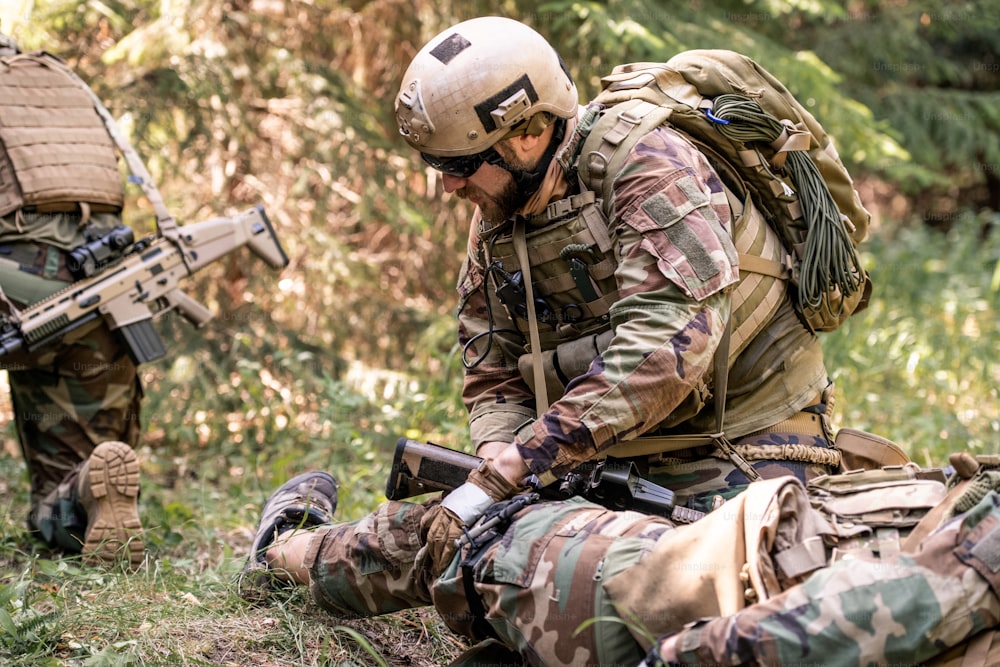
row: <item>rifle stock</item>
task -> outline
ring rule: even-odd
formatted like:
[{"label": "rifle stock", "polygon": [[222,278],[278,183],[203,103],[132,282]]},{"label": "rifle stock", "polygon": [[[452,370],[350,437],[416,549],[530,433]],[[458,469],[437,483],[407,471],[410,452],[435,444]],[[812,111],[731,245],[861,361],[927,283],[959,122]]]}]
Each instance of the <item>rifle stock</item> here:
[{"label": "rifle stock", "polygon": [[431,443],[426,443],[400,437],[397,443],[385,494],[388,500],[401,500],[426,493],[449,491],[464,483],[469,473],[481,464],[481,458]]},{"label": "rifle stock", "polygon": [[258,205],[234,217],[219,217],[179,227],[177,238],[158,237],[149,243],[137,243],[132,252],[97,274],[73,283],[62,290],[20,311],[20,321],[7,324],[0,336],[0,358],[23,348],[30,351],[60,340],[66,333],[102,316],[111,329],[119,331],[134,361],[138,364],[158,359],[167,353],[151,321],[174,308],[199,328],[212,317],[211,311],[182,292],[179,286],[180,280],[245,245],[275,270],[288,266],[288,259],[263,208]]},{"label": "rifle stock", "polygon": [[[610,458],[587,463],[549,486],[540,489],[532,476],[527,482],[545,499],[564,499],[577,495],[615,510],[632,510],[663,516],[680,523],[691,523],[703,517],[702,512],[674,504],[674,492],[640,477],[635,464],[626,460]],[[480,465],[482,458],[438,445],[400,438],[397,443],[385,494],[388,500],[402,500],[427,493],[449,491],[464,483],[469,473]]]}]

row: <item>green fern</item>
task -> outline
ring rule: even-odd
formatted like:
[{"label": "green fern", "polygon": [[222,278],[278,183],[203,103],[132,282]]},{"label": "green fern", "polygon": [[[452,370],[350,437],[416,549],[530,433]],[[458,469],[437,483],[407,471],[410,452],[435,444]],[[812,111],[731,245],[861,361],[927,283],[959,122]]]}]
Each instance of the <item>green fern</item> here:
[{"label": "green fern", "polygon": [[33,593],[29,599],[24,596],[32,590],[27,582],[17,582],[0,586],[0,648],[5,652],[31,654],[49,645],[57,632],[57,622],[62,613],[56,609],[41,611],[33,605],[40,604],[41,596]]}]

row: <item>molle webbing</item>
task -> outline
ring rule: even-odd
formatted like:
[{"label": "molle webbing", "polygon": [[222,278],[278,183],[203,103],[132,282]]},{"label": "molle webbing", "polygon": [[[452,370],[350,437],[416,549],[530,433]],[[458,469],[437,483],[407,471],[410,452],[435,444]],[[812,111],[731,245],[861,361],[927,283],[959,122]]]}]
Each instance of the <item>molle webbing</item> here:
[{"label": "molle webbing", "polygon": [[732,294],[731,335],[729,359],[733,360],[744,350],[746,346],[771,320],[785,298],[787,273],[782,267],[790,261],[776,233],[765,221],[749,196],[742,203],[727,189],[733,213],[733,231],[734,241],[739,256],[740,280]]},{"label": "molle webbing", "polygon": [[46,54],[23,54],[0,59],[0,203],[0,217],[24,207],[34,206],[41,210],[70,210],[78,201],[114,210],[122,208],[124,195],[114,145],[87,92],[58,68],[48,65]]},{"label": "molle webbing", "polygon": [[[548,309],[538,313],[541,323],[539,332],[542,350],[554,349],[558,344],[608,327],[608,312],[618,296],[611,242],[606,221],[592,191],[585,192],[550,204],[545,213],[528,221],[526,241],[531,259],[530,274],[536,297],[543,300]],[[500,238],[492,247],[486,260],[491,264],[497,263],[510,275],[522,268],[509,235]],[[523,333],[528,331],[526,320],[512,317]]]}]

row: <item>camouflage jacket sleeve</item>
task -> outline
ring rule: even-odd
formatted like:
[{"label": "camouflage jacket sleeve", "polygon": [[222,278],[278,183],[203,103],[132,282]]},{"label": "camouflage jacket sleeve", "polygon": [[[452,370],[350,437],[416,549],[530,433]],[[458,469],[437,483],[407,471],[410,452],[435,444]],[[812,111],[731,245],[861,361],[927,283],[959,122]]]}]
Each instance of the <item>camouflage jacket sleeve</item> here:
[{"label": "camouflage jacket sleeve", "polygon": [[[721,184],[700,153],[674,132],[662,127],[643,138],[635,147],[614,185],[614,218],[608,223],[615,247],[616,274],[620,297],[609,312],[615,334],[606,352],[591,365],[589,372],[573,380],[547,413],[517,431],[515,442],[532,472],[546,479],[550,474],[557,476],[615,443],[635,437],[666,419],[688,396],[709,368],[729,314],[729,297],[725,289],[738,281],[737,257],[727,228],[731,216]],[[517,404],[529,410],[534,398],[517,376],[516,359],[498,348],[496,362],[488,367],[495,375],[493,405]],[[475,393],[486,397],[485,387]]]}]

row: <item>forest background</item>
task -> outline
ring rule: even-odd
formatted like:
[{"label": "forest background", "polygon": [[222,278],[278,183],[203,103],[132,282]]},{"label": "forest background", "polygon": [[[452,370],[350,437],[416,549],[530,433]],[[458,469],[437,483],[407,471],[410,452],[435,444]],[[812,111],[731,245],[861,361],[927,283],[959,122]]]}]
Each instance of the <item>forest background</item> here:
[{"label": "forest background", "polygon": [[[463,646],[425,609],[366,622],[338,622],[322,615],[301,592],[260,609],[235,597],[230,583],[246,554],[262,501],[280,482],[305,469],[330,469],[342,483],[340,517],[357,519],[381,500],[394,442],[403,435],[467,449],[453,321],[454,283],[464,249],[470,207],[443,192],[440,179],[405,147],[394,126],[391,104],[406,65],[420,46],[449,23],[495,13],[526,21],[560,47],[586,102],[615,63],[664,59],[686,48],[732,48],[753,57],[788,85],[832,134],[875,220],[862,254],[877,289],[871,307],[822,340],[839,390],[837,425],[865,429],[895,440],[923,465],[945,465],[950,451],[1000,454],[1000,312],[1000,7],[996,1],[732,0],[528,1],[328,0],[3,0],[0,27],[27,50],[43,48],[66,59],[105,102],[150,168],[169,206],[182,224],[263,204],[292,261],[279,275],[240,252],[186,282],[187,291],[218,314],[202,331],[169,314],[157,323],[171,354],[145,367],[142,518],[149,531],[149,559],[138,574],[93,569],[45,552],[23,529],[28,487],[5,392],[0,392],[3,445],[0,466],[0,663],[25,665],[180,664],[235,665],[444,664]],[[154,232],[152,209],[136,187],[131,190],[127,221],[141,233]]]}]

